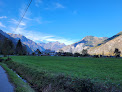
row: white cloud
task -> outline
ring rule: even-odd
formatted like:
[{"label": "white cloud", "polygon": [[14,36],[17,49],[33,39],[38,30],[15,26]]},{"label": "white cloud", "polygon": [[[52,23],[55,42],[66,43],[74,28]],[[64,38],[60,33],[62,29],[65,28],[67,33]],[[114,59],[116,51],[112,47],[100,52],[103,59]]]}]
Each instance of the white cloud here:
[{"label": "white cloud", "polygon": [[43,0],[35,0],[35,6],[39,7],[43,2],[41,1]]},{"label": "white cloud", "polygon": [[62,43],[66,43],[64,44],[68,45],[73,43],[77,41],[74,40],[68,39],[62,37],[58,37],[50,34],[40,33],[42,32],[31,31],[33,30],[29,31],[31,30],[26,30],[26,28],[24,27],[18,27],[18,28],[16,31],[15,28],[11,27],[11,29],[12,33],[19,34],[21,34],[25,36],[29,39],[30,39],[36,42],[53,42],[57,41]]},{"label": "white cloud", "polygon": [[[68,39],[61,37],[55,36],[51,34],[48,34],[42,33],[36,30],[37,31],[33,30],[27,30],[27,26],[28,27],[25,22],[21,22],[20,25],[22,26],[19,26],[15,31],[15,27],[18,23],[17,20],[13,19],[12,18],[10,22],[13,24],[9,29],[11,30],[11,33],[17,34],[21,34],[32,40],[36,42],[48,42],[52,41],[50,42],[58,41],[62,43],[65,43],[67,45],[71,44],[75,42],[74,40]],[[31,22],[35,21],[41,23],[47,23],[45,22],[49,23],[49,21],[42,21],[42,20],[41,16],[40,18],[35,18],[31,20]],[[28,21],[30,21],[29,19]]]},{"label": "white cloud", "polygon": [[53,10],[58,9],[65,8],[63,5],[57,2],[58,3],[47,4],[47,7],[44,9],[49,10]]},{"label": "white cloud", "polygon": [[42,17],[37,17],[31,20],[35,21],[40,24],[43,24],[42,19]]},{"label": "white cloud", "polygon": [[51,41],[55,42],[56,41],[63,43],[65,43],[67,45],[73,44],[75,41],[76,40],[67,39],[60,37],[51,37],[53,38],[48,38],[45,40],[50,42]]},{"label": "white cloud", "polygon": [[6,16],[1,16],[0,19],[8,18]]},{"label": "white cloud", "polygon": [[63,43],[65,43],[67,45],[71,44],[75,42],[75,40],[67,39],[60,37],[58,37],[53,35],[41,33],[39,31],[39,33],[32,31],[27,34],[25,36],[30,39],[36,42],[41,42],[39,41],[44,42],[53,42],[57,41]]},{"label": "white cloud", "polygon": [[6,26],[1,23],[3,22],[0,22],[0,27],[6,28]]},{"label": "white cloud", "polygon": [[[25,15],[23,19],[24,22],[20,24],[24,24],[22,25],[29,23],[30,23],[30,22],[35,24],[36,23],[41,24],[45,24],[52,23],[52,22],[47,20],[43,20],[43,18],[39,16],[40,17],[32,17],[34,18],[31,17],[32,13],[29,9],[28,10]],[[20,15],[19,13],[20,17],[22,17],[25,10],[24,8],[25,8],[23,4],[22,8],[19,9],[19,10]],[[40,2],[41,4],[42,0],[37,0],[35,1],[39,3]]]},{"label": "white cloud", "polygon": [[24,19],[28,20],[31,20],[30,15],[31,17],[32,13],[30,9],[28,9],[23,18],[23,14],[24,14],[26,7],[27,9],[27,5],[25,5],[23,4],[21,8],[19,10],[20,19],[22,16],[24,21]]},{"label": "white cloud", "polygon": [[[16,27],[10,27],[12,33],[16,34],[20,34],[24,35],[23,32],[24,34],[25,28],[19,27],[16,29],[14,28]],[[25,32],[25,34],[26,34],[26,33]]]},{"label": "white cloud", "polygon": [[53,22],[51,21],[43,20],[43,18],[41,17],[37,17],[33,19],[32,20],[32,21],[37,23],[40,24],[48,24]]},{"label": "white cloud", "polygon": [[[16,25],[18,25],[19,22],[17,20],[13,19],[10,20],[12,21],[8,21]],[[20,24],[20,26],[25,26],[27,24],[25,22],[21,21]]]},{"label": "white cloud", "polygon": [[[20,34],[21,34],[32,40],[36,42],[42,42],[40,41],[44,42],[57,41],[58,41],[62,43],[65,43],[67,45],[74,43],[76,41],[69,39],[65,38],[52,35],[53,34],[48,34],[42,33],[36,30],[37,31],[33,30],[27,30],[28,26],[28,23],[35,24],[33,23],[46,24],[44,23],[48,24],[46,23],[51,23],[51,21],[47,21],[43,20],[43,19],[42,17],[30,18],[31,12],[30,10],[28,13],[27,11],[27,13],[22,22],[21,22],[19,27],[15,30],[15,27],[18,23],[18,21],[14,19],[11,19],[9,22],[13,23],[12,24],[10,28],[9,28],[11,32],[11,33]],[[59,8],[65,8],[64,6],[59,3],[55,3],[55,6],[52,6],[56,8],[54,9]],[[23,8],[21,9],[20,10],[20,16],[23,16],[21,15],[22,13],[24,8]],[[41,3],[42,0],[35,0],[39,3]]]},{"label": "white cloud", "polygon": [[55,8],[65,8],[62,4],[58,3],[55,3]]}]

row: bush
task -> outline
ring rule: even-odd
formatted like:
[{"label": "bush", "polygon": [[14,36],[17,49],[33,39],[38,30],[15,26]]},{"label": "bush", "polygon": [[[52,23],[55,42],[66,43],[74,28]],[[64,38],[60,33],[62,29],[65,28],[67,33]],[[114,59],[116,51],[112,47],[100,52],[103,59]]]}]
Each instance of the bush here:
[{"label": "bush", "polygon": [[99,58],[99,55],[95,55],[92,57],[96,58]]},{"label": "bush", "polygon": [[79,53],[74,53],[74,57],[78,57],[82,55]]}]

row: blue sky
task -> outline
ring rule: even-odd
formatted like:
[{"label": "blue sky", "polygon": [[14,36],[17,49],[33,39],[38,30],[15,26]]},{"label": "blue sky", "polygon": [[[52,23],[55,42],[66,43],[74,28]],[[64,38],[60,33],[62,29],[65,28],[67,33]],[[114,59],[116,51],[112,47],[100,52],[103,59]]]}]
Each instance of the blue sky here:
[{"label": "blue sky", "polygon": [[64,43],[68,45],[80,40],[84,37],[90,35],[100,37],[110,37],[119,32],[122,31],[122,0],[33,0],[31,5],[28,10],[23,20],[17,30],[15,30],[16,26],[24,11],[26,6],[30,0],[0,0],[0,29],[1,29],[6,32],[12,33],[21,34],[27,37],[36,42],[40,42],[57,41]]}]

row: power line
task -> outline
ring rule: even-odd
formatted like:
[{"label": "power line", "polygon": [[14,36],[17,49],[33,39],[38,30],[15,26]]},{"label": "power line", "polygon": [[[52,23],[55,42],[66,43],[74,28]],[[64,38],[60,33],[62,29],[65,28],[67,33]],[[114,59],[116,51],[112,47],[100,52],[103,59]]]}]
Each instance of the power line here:
[{"label": "power line", "polygon": [[26,7],[25,11],[22,16],[18,23],[18,25],[16,27],[15,31],[16,31],[20,24],[26,13],[28,9],[32,2],[32,0],[31,0],[27,6],[27,9]]}]

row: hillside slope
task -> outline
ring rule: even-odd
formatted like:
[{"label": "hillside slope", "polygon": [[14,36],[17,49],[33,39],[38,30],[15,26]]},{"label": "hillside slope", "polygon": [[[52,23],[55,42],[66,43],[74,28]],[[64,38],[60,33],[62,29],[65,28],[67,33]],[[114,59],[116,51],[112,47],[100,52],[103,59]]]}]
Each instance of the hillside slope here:
[{"label": "hillside slope", "polygon": [[10,36],[18,40],[20,39],[21,40],[23,44],[27,45],[32,51],[34,51],[38,49],[41,51],[42,51],[46,50],[42,47],[38,45],[38,44],[31,40],[22,35],[18,34],[7,33],[10,35]]},{"label": "hillside slope", "polygon": [[[7,38],[12,41],[15,47],[16,47],[16,45],[18,41],[18,40],[12,37],[5,32],[4,33],[1,29],[0,31],[1,36],[2,34],[1,38],[2,40],[3,38],[2,39],[3,35],[6,39]],[[31,53],[32,51],[29,47],[24,44],[22,45],[26,46],[27,50],[27,52]]]},{"label": "hillside slope", "polygon": [[0,33],[0,40],[1,42],[4,41],[4,40],[6,37]]},{"label": "hillside slope", "polygon": [[100,43],[107,39],[107,37],[97,37],[91,36],[87,36],[85,37],[80,41],[70,45],[63,47],[65,48],[59,49],[62,50],[65,52],[66,52],[77,53],[75,52],[82,53],[80,52],[84,49],[88,49],[95,46]]},{"label": "hillside slope", "polygon": [[[108,55],[112,55],[113,57],[115,48],[117,48],[122,52],[122,35],[121,34],[122,32],[118,33],[118,34],[113,36],[113,37],[107,39],[107,41],[106,41],[99,46],[97,46],[93,48],[89,49],[88,53],[94,55],[95,54]],[[120,54],[122,55],[122,53]]]},{"label": "hillside slope", "polygon": [[51,50],[56,51],[64,47],[65,46],[67,46],[63,43],[61,43],[57,41],[56,42],[52,42],[44,43],[39,43],[38,45],[42,46],[44,49],[50,49]]},{"label": "hillside slope", "polygon": [[12,41],[15,46],[17,44],[17,40],[12,37],[5,32],[4,33],[1,29],[0,31],[1,36],[2,35],[1,37],[3,37],[3,36],[7,38]]}]

